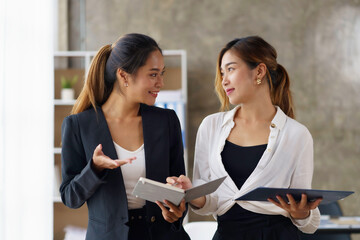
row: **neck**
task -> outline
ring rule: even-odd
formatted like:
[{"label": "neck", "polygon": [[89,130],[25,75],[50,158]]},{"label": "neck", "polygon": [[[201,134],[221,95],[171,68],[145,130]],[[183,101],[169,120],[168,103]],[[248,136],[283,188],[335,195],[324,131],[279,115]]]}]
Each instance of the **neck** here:
[{"label": "neck", "polygon": [[259,95],[255,96],[252,100],[245,103],[241,104],[241,106],[238,110],[235,116],[235,118],[241,119],[246,121],[247,122],[251,122],[266,121],[271,122],[274,117],[276,113],[276,109],[272,103],[270,96],[270,94],[257,94]]},{"label": "neck", "polygon": [[107,101],[102,105],[102,109],[104,113],[107,118],[116,118],[127,119],[136,117],[139,115],[140,103],[130,102],[128,100],[125,96],[118,93],[112,92],[109,97]]}]

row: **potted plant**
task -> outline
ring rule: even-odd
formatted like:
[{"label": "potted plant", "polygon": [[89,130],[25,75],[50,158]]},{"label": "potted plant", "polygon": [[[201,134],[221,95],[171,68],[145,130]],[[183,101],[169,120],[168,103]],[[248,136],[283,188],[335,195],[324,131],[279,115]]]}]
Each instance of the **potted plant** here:
[{"label": "potted plant", "polygon": [[62,85],[61,94],[61,99],[64,100],[73,100],[75,95],[75,93],[73,87],[77,82],[78,80],[78,75],[75,75],[71,78],[66,78],[65,76],[61,76],[61,87]]}]

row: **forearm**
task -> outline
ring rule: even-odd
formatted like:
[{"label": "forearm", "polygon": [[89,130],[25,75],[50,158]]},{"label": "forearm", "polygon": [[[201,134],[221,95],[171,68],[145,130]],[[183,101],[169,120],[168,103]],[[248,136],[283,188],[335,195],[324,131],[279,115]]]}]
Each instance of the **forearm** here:
[{"label": "forearm", "polygon": [[197,198],[191,201],[190,200],[190,204],[193,205],[191,206],[196,208],[198,209],[202,208],[205,204],[206,203],[206,199],[205,196],[204,196]]}]

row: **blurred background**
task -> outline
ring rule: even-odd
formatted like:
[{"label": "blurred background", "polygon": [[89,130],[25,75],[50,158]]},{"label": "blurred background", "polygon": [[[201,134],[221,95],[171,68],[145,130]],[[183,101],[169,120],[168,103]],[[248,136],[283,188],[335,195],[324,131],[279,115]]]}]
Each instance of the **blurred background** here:
[{"label": "blurred background", "polygon": [[[219,110],[220,105],[214,91],[215,68],[218,54],[221,48],[232,39],[252,35],[257,35],[262,37],[276,48],[278,53],[278,62],[286,68],[291,78],[291,88],[295,102],[296,120],[308,127],[314,139],[315,161],[313,188],[335,190],[350,190],[356,193],[339,203],[346,216],[360,216],[360,186],[359,182],[360,160],[360,0],[354,0],[200,0],[108,0],[104,1],[90,0],[55,0],[53,6],[54,51],[97,51],[101,46],[115,42],[121,35],[133,32],[143,33],[154,38],[163,50],[185,50],[187,71],[186,84],[181,86],[186,96],[184,103],[184,132],[187,151],[188,175],[192,177],[192,170],[195,139],[198,127],[204,117]],[[54,239],[61,239],[64,233],[55,226],[66,210],[54,206]],[[55,68],[62,65],[83,68],[85,62],[55,60]],[[198,216],[190,210],[188,221],[213,220],[212,216],[208,217]],[[173,61],[169,60],[169,65],[180,66]],[[360,236],[353,235],[352,239],[360,239]],[[165,74],[165,87],[168,78]]]}]

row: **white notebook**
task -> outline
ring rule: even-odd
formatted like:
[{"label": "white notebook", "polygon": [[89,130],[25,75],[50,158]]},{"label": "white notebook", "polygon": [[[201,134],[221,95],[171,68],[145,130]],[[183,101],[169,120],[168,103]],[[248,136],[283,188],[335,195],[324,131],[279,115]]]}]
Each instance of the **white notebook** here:
[{"label": "white notebook", "polygon": [[153,202],[158,201],[162,202],[165,200],[167,200],[178,206],[184,197],[187,203],[188,202],[199,197],[209,194],[215,191],[219,187],[226,177],[227,176],[220,178],[198,186],[185,190],[163,183],[152,180],[146,178],[140,177],[132,193],[134,196]]}]

